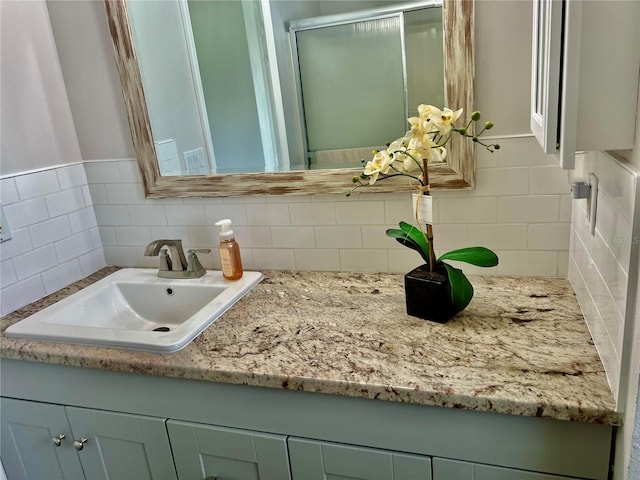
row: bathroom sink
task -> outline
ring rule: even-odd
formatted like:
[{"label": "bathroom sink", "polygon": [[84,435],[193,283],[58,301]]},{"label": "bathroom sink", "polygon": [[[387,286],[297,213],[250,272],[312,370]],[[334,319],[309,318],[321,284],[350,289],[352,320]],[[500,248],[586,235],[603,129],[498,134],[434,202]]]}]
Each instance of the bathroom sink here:
[{"label": "bathroom sink", "polygon": [[242,278],[236,281],[225,280],[220,271],[207,271],[203,277],[195,279],[165,279],[157,277],[157,270],[129,268],[120,270],[76,293],[7,328],[5,336],[72,343],[95,345],[168,353],[182,349],[262,280],[262,274],[258,272],[245,272]]}]

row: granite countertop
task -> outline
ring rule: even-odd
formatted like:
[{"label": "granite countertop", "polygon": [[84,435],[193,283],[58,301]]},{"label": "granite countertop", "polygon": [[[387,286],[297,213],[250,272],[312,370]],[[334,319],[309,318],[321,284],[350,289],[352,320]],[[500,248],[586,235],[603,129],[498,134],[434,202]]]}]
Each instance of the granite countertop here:
[{"label": "granite countertop", "polygon": [[169,355],[107,348],[5,338],[6,327],[116,270],[112,266],[2,318],[0,357],[128,372],[368,398],[409,403],[617,425],[621,422],[601,363],[568,281],[556,278],[469,276],[477,293],[468,308],[445,325],[408,316],[405,312],[402,276],[393,274],[268,271],[260,284],[185,348]]}]

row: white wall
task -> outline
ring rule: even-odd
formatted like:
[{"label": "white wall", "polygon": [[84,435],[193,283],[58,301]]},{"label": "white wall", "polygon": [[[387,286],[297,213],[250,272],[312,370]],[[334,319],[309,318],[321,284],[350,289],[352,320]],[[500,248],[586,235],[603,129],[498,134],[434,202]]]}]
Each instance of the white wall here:
[{"label": "white wall", "polygon": [[0,176],[50,166],[77,162],[82,159],[52,33],[46,6],[43,1],[34,2],[10,0],[0,2],[0,42],[2,65],[0,72],[1,93],[0,104],[0,122],[2,126]]},{"label": "white wall", "polygon": [[2,119],[2,160],[0,182],[1,203],[13,238],[0,244],[0,294],[1,314],[6,314],[43,296],[49,294],[102,268],[105,262],[86,177],[52,33],[46,6],[43,1],[2,1],[0,5],[2,24]]}]

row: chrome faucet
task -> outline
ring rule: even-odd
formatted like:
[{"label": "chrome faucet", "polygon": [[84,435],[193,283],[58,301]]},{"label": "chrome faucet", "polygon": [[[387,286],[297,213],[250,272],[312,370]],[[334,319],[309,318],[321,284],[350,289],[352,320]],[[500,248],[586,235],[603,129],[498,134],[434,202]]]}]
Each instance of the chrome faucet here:
[{"label": "chrome faucet", "polygon": [[206,273],[197,256],[197,253],[209,253],[211,249],[188,249],[188,261],[185,256],[181,240],[163,240],[155,240],[148,244],[144,253],[145,256],[160,256],[160,264],[158,273],[158,277],[176,279],[197,278],[201,277]]}]

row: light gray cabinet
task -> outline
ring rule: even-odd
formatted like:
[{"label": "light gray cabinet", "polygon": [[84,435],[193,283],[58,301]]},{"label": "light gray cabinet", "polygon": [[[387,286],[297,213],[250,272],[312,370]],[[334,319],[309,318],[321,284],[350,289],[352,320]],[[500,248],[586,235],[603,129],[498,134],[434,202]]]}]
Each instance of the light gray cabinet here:
[{"label": "light gray cabinet", "polygon": [[[613,427],[608,425],[470,411],[286,390],[117,372],[3,359],[0,363],[0,387],[3,395],[11,398],[2,400],[2,436],[1,455],[10,479],[75,478],[107,478],[202,479],[216,476],[220,479],[300,480],[331,479],[424,479],[559,480],[563,478],[605,480],[609,477]],[[73,440],[88,439],[80,452],[73,448]],[[66,435],[57,448],[51,438]]]},{"label": "light gray cabinet", "polygon": [[445,459],[433,458],[433,480],[573,480],[568,477],[558,476],[539,473],[472,463]]},{"label": "light gray cabinet", "polygon": [[397,452],[330,443],[304,439],[290,438],[288,441],[292,479],[294,480],[431,480],[431,458],[424,456],[404,454]]},{"label": "light gray cabinet", "polygon": [[[84,479],[84,474],[76,450],[71,447],[73,437],[63,406],[0,398],[0,415],[1,432],[0,455],[9,480],[44,479]],[[54,438],[59,442],[59,447],[54,442]]]},{"label": "light gray cabinet", "polygon": [[144,479],[175,480],[176,476],[167,435],[163,419],[118,413],[2,398],[2,441],[0,455],[10,480],[27,479],[65,479],[118,480],[127,478]]},{"label": "light gray cabinet", "polygon": [[179,479],[196,479],[213,478],[229,480],[290,480],[287,452],[286,436],[266,434],[237,429],[219,427],[169,420],[167,424],[176,467]]}]

